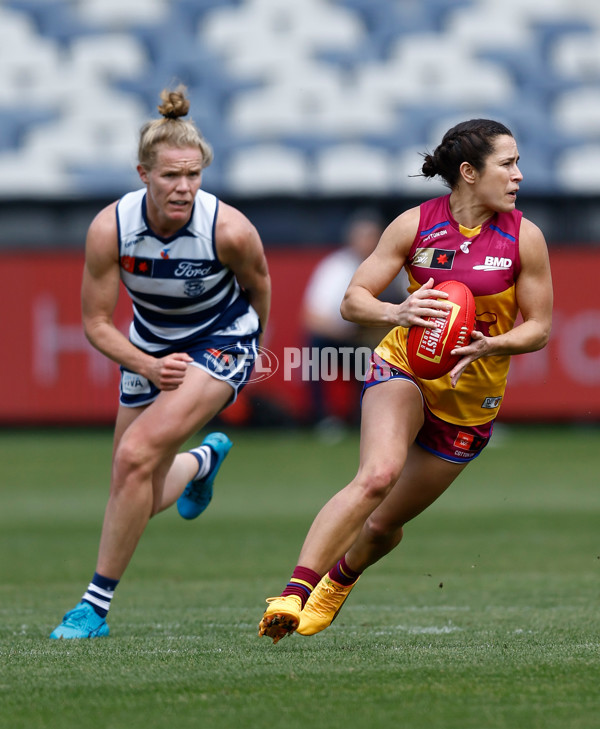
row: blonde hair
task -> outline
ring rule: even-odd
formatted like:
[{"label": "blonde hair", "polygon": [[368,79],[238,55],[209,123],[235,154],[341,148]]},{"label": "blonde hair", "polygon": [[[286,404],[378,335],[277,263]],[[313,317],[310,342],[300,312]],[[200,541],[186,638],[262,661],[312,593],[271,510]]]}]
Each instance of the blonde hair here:
[{"label": "blonde hair", "polygon": [[152,169],[156,163],[157,153],[156,147],[162,143],[172,147],[181,148],[197,147],[201,151],[203,169],[210,165],[213,159],[213,151],[211,146],[205,139],[192,120],[186,120],[180,119],[188,114],[190,107],[190,102],[186,95],[186,89],[185,85],[180,85],[174,90],[164,89],[159,96],[162,102],[157,108],[163,118],[146,122],[141,129],[138,150],[138,159],[141,166],[148,170]]}]

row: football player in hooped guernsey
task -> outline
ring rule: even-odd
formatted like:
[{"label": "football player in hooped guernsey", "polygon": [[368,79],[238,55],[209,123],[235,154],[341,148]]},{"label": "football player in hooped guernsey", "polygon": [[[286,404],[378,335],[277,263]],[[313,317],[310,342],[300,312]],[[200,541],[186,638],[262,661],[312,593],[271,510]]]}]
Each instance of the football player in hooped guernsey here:
[{"label": "football player in hooped guernsey", "polygon": [[[143,125],[140,135],[138,172],[144,187],[111,204],[96,216],[88,231],[82,289],[82,306],[84,331],[92,345],[121,366],[120,403],[116,420],[110,493],[104,519],[95,572],[80,601],[51,634],[52,639],[94,638],[109,635],[106,618],[116,587],[130,561],[149,519],[175,503],[183,519],[195,519],[211,500],[214,479],[232,444],[224,433],[209,433],[200,446],[188,452],[177,453],[183,444],[233,400],[249,378],[261,334],[267,324],[270,302],[270,280],[261,240],[254,226],[238,211],[200,189],[202,170],[212,162],[212,150],[191,120],[183,120],[190,109],[184,86],[161,94],[160,118]],[[133,318],[127,338],[115,327],[113,317],[121,280],[132,298]]]},{"label": "football player in hooped guernsey", "polygon": [[[358,269],[347,290],[341,309],[343,317],[359,324],[394,327],[374,351],[363,393],[360,458],[357,476],[322,508],[309,530],[292,576],[279,597],[267,599],[268,604],[258,631],[276,641],[295,630],[302,635],[315,635],[330,625],[362,573],[401,542],[404,525],[434,502],[488,443],[506,385],[510,356],[538,350],[547,344],[551,330],[552,286],[547,248],[541,230],[514,208],[521,180],[517,142],[505,126],[492,120],[476,119],[461,123],[449,130],[433,153],[424,155],[422,174],[427,177],[441,176],[451,192],[400,214],[385,230],[375,251]],[[421,380],[412,372],[407,356],[407,331],[412,325],[436,326],[423,318],[445,316],[451,305],[445,302],[447,294],[434,288],[446,280],[459,280],[471,289],[476,302],[476,326],[467,344],[451,352],[460,358],[449,374],[435,380]],[[409,298],[399,304],[386,303],[377,298],[404,266],[410,278]]]}]

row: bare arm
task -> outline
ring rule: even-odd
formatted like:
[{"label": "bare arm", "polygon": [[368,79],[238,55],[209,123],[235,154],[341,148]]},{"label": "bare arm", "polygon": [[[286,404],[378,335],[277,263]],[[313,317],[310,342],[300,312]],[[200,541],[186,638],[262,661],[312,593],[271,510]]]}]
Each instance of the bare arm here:
[{"label": "bare arm", "polygon": [[258,314],[263,332],[266,330],[270,310],[271,294],[271,281],[261,239],[256,229],[239,210],[220,202],[216,230],[216,238],[217,254],[220,261],[233,271],[239,284],[247,293],[250,303]]},{"label": "bare arm", "polygon": [[162,358],[155,358],[146,354],[132,344],[114,325],[113,316],[118,299],[120,280],[115,202],[99,213],[90,226],[86,241],[86,253],[82,284],[82,318],[85,335],[93,346],[111,359],[127,368],[148,378],[158,387],[165,390],[174,389],[182,382],[190,357],[186,354],[180,353]]},{"label": "bare arm", "polygon": [[546,242],[539,228],[525,218],[521,222],[520,246],[521,269],[516,285],[517,301],[523,322],[508,332],[494,337],[486,337],[479,331],[473,332],[471,342],[467,347],[457,348],[454,353],[463,356],[451,373],[451,381],[454,386],[467,365],[478,358],[486,356],[519,354],[538,350],[546,346],[550,335],[552,320],[553,295],[550,266]]},{"label": "bare arm", "polygon": [[341,313],[344,319],[366,326],[400,326],[409,327],[414,324],[433,328],[434,323],[424,320],[424,316],[437,316],[451,308],[444,300],[448,295],[440,291],[435,298],[430,297],[429,292],[433,287],[433,278],[399,304],[394,304],[377,299],[403,268],[418,228],[420,211],[418,207],[402,213],[385,230],[375,250],[359,267],[350,283],[341,305]]}]

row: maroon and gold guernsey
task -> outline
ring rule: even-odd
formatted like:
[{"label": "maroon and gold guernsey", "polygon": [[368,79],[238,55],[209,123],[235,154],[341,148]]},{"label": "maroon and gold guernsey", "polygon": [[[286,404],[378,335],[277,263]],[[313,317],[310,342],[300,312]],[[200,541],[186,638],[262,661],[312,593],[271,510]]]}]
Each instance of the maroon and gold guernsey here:
[{"label": "maroon and gold guernsey", "polygon": [[[476,307],[476,328],[487,336],[496,336],[512,329],[518,313],[515,290],[515,283],[520,270],[519,245],[519,232],[522,213],[516,210],[508,213],[497,213],[476,229],[467,229],[457,223],[450,212],[448,195],[421,203],[419,229],[407,258],[406,267],[409,277],[411,293],[432,278],[436,285],[448,280],[458,280],[467,285],[474,295]],[[453,424],[480,425],[496,417],[505,389],[509,366],[509,356],[493,356],[479,359],[465,369],[455,389],[451,387],[449,374],[437,380],[425,380],[415,377],[421,388],[427,404],[431,411],[440,418]],[[379,344],[376,351],[384,360],[412,374],[406,355],[408,328],[396,327]]]}]

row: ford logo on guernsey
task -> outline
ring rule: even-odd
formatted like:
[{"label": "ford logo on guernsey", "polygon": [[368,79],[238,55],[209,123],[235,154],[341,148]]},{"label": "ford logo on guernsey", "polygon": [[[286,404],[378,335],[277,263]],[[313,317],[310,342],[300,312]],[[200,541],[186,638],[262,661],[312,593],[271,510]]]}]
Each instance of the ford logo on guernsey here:
[{"label": "ford logo on guernsey", "polygon": [[178,265],[174,272],[174,276],[181,278],[195,278],[208,275],[212,272],[212,266],[204,263],[201,264],[187,261],[181,261]]}]

